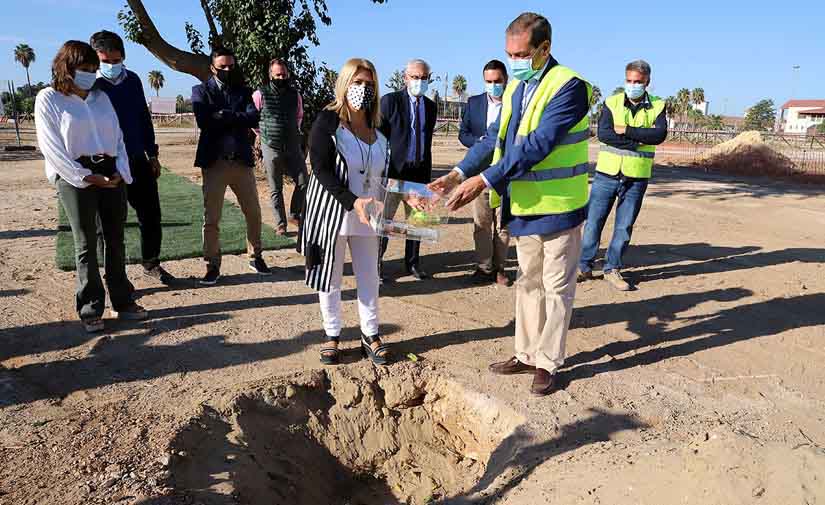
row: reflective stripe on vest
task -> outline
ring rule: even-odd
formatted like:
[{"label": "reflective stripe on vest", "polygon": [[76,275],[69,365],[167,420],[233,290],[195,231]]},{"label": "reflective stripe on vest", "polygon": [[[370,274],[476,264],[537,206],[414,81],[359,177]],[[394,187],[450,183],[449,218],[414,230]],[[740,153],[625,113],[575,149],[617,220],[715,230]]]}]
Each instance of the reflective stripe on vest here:
[{"label": "reflective stripe on vest", "polygon": [[[620,173],[628,177],[639,178],[651,178],[656,147],[649,145],[640,145],[635,151],[616,148],[605,144],[601,144],[596,169],[597,171],[614,176]],[[610,111],[613,117],[614,126],[625,126],[647,128],[652,128],[655,124],[656,119],[664,109],[664,101],[652,95],[647,95],[652,107],[639,109],[634,116],[625,105],[625,96],[623,92],[610,97],[605,101],[605,105]]]},{"label": "reflective stripe on vest", "polygon": [[[522,177],[509,181],[510,205],[511,214],[515,216],[550,215],[566,213],[585,207],[588,199],[588,157],[589,119],[586,115],[558,142],[547,156]],[[516,146],[524,143],[532,132],[539,126],[543,112],[557,92],[574,77],[586,83],[588,98],[592,95],[592,86],[573,70],[558,64],[548,71],[539,84],[531,100],[526,106],[513,142]],[[512,98],[522,81],[512,80],[505,91],[500,119],[500,126],[492,163],[497,164],[503,157],[509,123],[512,116]],[[491,191],[491,206],[496,207],[500,204],[500,197],[495,191]]]},{"label": "reflective stripe on vest", "polygon": [[621,156],[631,157],[646,158],[654,158],[656,152],[636,151],[626,150],[617,148],[604,144],[600,146],[600,152],[606,152],[614,154]]}]

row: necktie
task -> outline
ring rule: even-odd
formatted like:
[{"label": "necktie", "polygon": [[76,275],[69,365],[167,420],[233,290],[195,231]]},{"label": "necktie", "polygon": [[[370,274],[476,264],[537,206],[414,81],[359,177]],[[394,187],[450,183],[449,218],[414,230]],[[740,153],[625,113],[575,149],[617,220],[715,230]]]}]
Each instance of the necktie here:
[{"label": "necktie", "polygon": [[421,130],[420,109],[419,105],[420,101],[420,97],[417,97],[415,103],[414,126],[415,134],[414,136],[416,144],[415,147],[415,161],[418,165],[421,161],[421,140],[419,137]]}]

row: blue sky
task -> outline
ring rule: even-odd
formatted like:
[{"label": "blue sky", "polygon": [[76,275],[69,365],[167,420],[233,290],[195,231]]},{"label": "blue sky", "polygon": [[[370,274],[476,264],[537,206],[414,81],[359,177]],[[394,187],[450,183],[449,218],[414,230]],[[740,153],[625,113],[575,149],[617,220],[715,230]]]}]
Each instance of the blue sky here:
[{"label": "blue sky", "polygon": [[[553,26],[553,55],[563,63],[574,68],[607,93],[622,82],[624,63],[637,58],[647,59],[653,67],[653,92],[666,97],[682,87],[703,87],[711,105],[711,113],[741,114],[744,109],[762,98],[772,98],[778,106],[791,97],[825,99],[825,1],[789,0],[779,3],[736,0],[696,0],[690,3],[658,2],[633,3],[592,1],[586,3],[527,0],[497,2],[454,0],[390,0],[386,5],[375,5],[367,0],[328,0],[333,24],[320,30],[321,47],[312,49],[312,56],[337,68],[350,56],[369,57],[376,65],[382,82],[410,58],[421,57],[430,62],[436,75],[466,75],[471,93],[482,91],[481,67],[491,58],[503,59],[503,29],[520,11],[531,10],[547,15]],[[0,80],[13,79],[18,85],[25,82],[25,71],[13,61],[13,46],[24,41],[35,49],[38,59],[31,68],[33,81],[48,80],[50,61],[59,47],[67,38],[86,40],[91,33],[103,27],[120,32],[115,15],[123,0],[0,0]],[[189,21],[202,28],[205,24],[197,0],[145,0],[145,5],[163,35],[173,44],[185,47],[184,22]],[[127,43],[127,65],[144,79],[149,70],[161,69],[168,80],[161,96],[188,95],[195,78],[168,69],[140,46]],[[794,78],[793,65],[802,67]],[[443,82],[433,84],[443,90]]]}]

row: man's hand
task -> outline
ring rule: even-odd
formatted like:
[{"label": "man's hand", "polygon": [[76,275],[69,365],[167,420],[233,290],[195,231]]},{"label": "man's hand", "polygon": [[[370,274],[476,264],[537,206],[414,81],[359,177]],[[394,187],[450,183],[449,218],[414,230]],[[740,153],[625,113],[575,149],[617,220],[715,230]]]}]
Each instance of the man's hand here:
[{"label": "man's hand", "polygon": [[615,133],[619,135],[624,135],[626,131],[626,126],[614,126]]},{"label": "man's hand", "polygon": [[471,202],[481,194],[486,187],[486,184],[480,175],[469,178],[465,181],[455,190],[446,204],[449,209],[453,211],[457,210]]},{"label": "man's hand", "polygon": [[448,174],[441,177],[432,182],[428,186],[429,189],[435,192],[443,195],[451,191],[462,182],[462,176],[457,170],[451,170]]},{"label": "man's hand", "polygon": [[154,156],[149,158],[150,165],[153,176],[157,179],[161,174],[161,165],[157,157]]},{"label": "man's hand", "polygon": [[411,207],[419,211],[424,211],[428,210],[431,206],[431,202],[425,197],[413,194],[410,194],[403,197],[403,200]]}]

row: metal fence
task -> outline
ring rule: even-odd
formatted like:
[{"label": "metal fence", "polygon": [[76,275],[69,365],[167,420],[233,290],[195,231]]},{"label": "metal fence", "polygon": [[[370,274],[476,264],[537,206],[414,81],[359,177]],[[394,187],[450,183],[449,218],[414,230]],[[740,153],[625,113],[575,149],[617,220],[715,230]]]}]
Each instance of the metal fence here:
[{"label": "metal fence", "polygon": [[[778,157],[787,165],[765,175],[825,175],[825,136],[797,135],[763,132],[762,139],[776,152],[785,157]],[[704,154],[718,145],[733,139],[742,132],[676,129],[669,132],[666,142],[657,148],[657,162],[680,165],[698,165]],[[457,137],[461,119],[440,116],[437,122],[435,134],[441,137]],[[591,132],[593,136],[591,150],[597,152],[596,125],[591,123]]]},{"label": "metal fence", "polygon": [[[825,136],[817,135],[800,135],[762,132],[762,139],[773,151],[781,155],[777,160],[786,164],[779,170],[789,175],[825,175]],[[693,165],[698,164],[707,152],[720,144],[733,139],[742,132],[693,130],[671,130],[665,143],[657,149],[657,159],[677,164]]]}]

